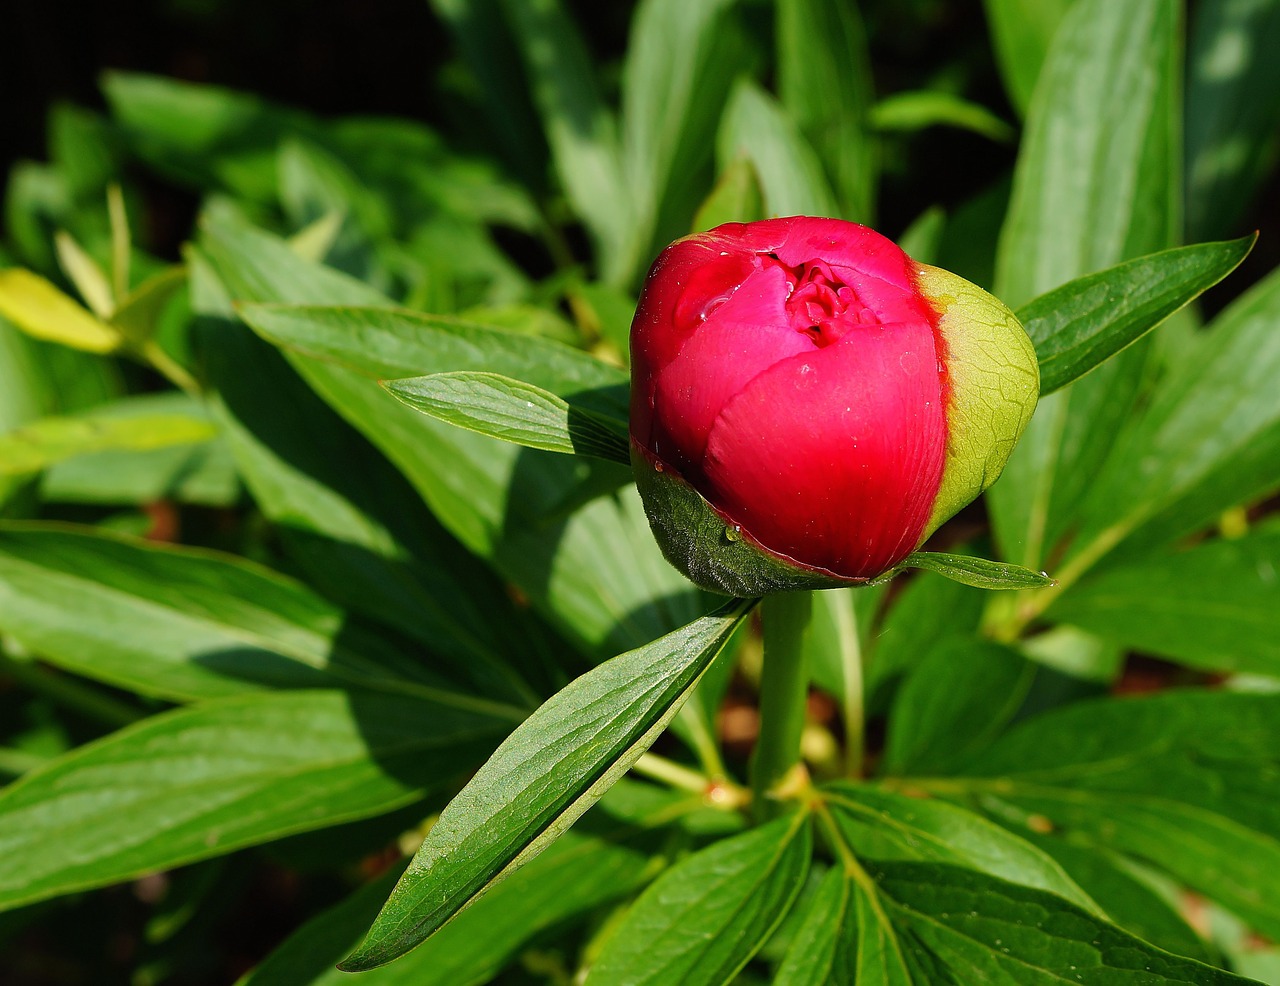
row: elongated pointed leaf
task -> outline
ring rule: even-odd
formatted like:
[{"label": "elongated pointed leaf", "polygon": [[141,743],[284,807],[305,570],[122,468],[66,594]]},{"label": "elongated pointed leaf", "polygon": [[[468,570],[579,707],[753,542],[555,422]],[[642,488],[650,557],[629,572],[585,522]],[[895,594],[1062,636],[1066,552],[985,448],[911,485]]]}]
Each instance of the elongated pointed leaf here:
[{"label": "elongated pointed leaf", "polygon": [[121,345],[123,338],[118,331],[92,314],[45,279],[25,269],[12,268],[0,272],[0,315],[31,336],[92,353],[110,353]]},{"label": "elongated pointed leaf", "polygon": [[75,751],[27,775],[0,792],[0,847],[7,862],[0,872],[0,907],[10,907],[72,891],[107,884],[299,832],[378,814],[418,799],[427,788],[444,783],[466,767],[496,735],[493,720],[419,700],[318,690],[310,692],[239,696],[158,715]]},{"label": "elongated pointed leaf", "polygon": [[[1028,116],[1007,217],[1000,237],[995,294],[1014,309],[1073,278],[1174,245],[1180,228],[1180,172],[1176,169],[1181,68],[1177,55],[1178,3],[1174,0],[1136,0],[1121,7],[1106,0],[1076,0],[1055,34]],[[1029,426],[987,499],[1002,556],[1027,567],[1040,567],[1070,523],[1132,409],[1144,377],[1144,348],[1136,345],[1070,387],[1041,401]]]},{"label": "elongated pointed leaf", "polygon": [[384,386],[406,404],[439,419],[491,437],[534,448],[563,453],[588,455],[625,464],[630,462],[626,421],[584,410],[539,387],[498,374],[464,371],[391,381]]},{"label": "elongated pointed leaf", "polygon": [[671,983],[712,984],[729,983],[776,927],[801,889],[809,865],[812,838],[809,819],[801,812],[717,843],[674,866],[645,891],[606,941],[586,981],[601,986],[625,982],[643,986]]},{"label": "elongated pointed leaf", "polygon": [[1053,36],[1073,0],[985,0],[984,6],[998,66],[1011,101],[1021,114],[1025,114]]},{"label": "elongated pointed leaf", "polygon": [[917,551],[912,553],[902,562],[900,567],[921,569],[937,573],[949,579],[978,588],[993,589],[1021,589],[1042,587],[1053,584],[1053,580],[1045,572],[1037,572],[1015,565],[972,556],[946,553]]},{"label": "elongated pointed leaf", "polygon": [[[178,700],[201,699],[269,688],[332,687],[362,683],[444,698],[476,711],[487,705],[449,685],[378,636],[346,625],[344,614],[300,584],[237,557],[199,549],[170,547],[70,525],[10,522],[0,527],[0,625],[28,648],[59,666],[145,694]],[[519,710],[492,704],[488,712],[507,724],[520,718]]]},{"label": "elongated pointed leaf", "polygon": [[557,694],[514,731],[440,816],[361,947],[342,965],[352,972],[381,965],[414,947],[493,884],[558,837],[627,770],[660,733],[751,606],[751,601],[736,600],[721,610],[634,651],[616,657],[584,675]]},{"label": "elongated pointed leaf", "polygon": [[870,868],[879,901],[892,920],[913,967],[912,982],[920,986],[939,982],[988,983],[1004,986],[1059,986],[1063,983],[1086,983],[1090,986],[1233,986],[1251,981],[1153,947],[1055,895],[1006,882],[971,870],[945,865],[901,862],[875,864]]},{"label": "elongated pointed leaf", "polygon": [[1252,248],[1256,235],[1232,241],[1202,244],[1159,252],[1070,282],[1024,305],[1017,313],[1034,344],[1040,365],[1042,397],[1078,378],[1129,345],[1226,276],[1240,264]]},{"label": "elongated pointed leaf", "polygon": [[1280,678],[1280,527],[1270,524],[1239,539],[1209,541],[1181,551],[1163,551],[1109,567],[1073,587],[1051,606],[1048,618],[1072,624],[1135,649],[1211,670],[1252,672]]},{"label": "elongated pointed leaf", "polygon": [[935,792],[972,799],[1009,825],[1068,836],[1078,843],[1102,845],[1164,870],[1186,885],[1217,899],[1269,936],[1280,932],[1280,907],[1274,893],[1274,873],[1280,870],[1280,814],[1272,783],[1280,753],[1280,696],[1176,689],[1150,698],[1083,702],[1025,721],[964,767],[964,776],[941,780]]}]

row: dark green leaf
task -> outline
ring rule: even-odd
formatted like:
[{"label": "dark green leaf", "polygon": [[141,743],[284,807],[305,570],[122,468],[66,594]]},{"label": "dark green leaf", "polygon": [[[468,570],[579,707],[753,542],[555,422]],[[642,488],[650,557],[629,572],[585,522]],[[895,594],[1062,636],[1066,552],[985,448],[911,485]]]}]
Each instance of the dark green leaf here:
[{"label": "dark green leaf", "polygon": [[385,812],[419,798],[426,788],[446,784],[496,736],[493,720],[421,700],[319,691],[238,696],[161,714],[73,752],[29,774],[0,792],[0,846],[7,861],[0,879],[0,907],[10,907],[75,890],[100,886],[300,832]]},{"label": "dark green leaf", "polygon": [[737,600],[722,609],[654,642],[605,662],[559,692],[512,733],[441,815],[362,945],[343,965],[353,971],[380,966],[414,947],[480,894],[558,837],[636,761],[673,717],[681,703],[750,608],[752,602]]},{"label": "dark green leaf", "polygon": [[1048,610],[1047,619],[1069,623],[1132,648],[1211,670],[1252,672],[1280,678],[1280,527],[1271,523],[1235,540],[1211,540],[1183,550],[1165,550],[1110,566],[1073,586]]},{"label": "dark green leaf", "polygon": [[388,382],[384,386],[401,401],[440,420],[501,440],[548,451],[592,456],[630,465],[627,421],[585,410],[535,385],[494,373],[463,371],[437,374]]},{"label": "dark green leaf", "polygon": [[1053,580],[1044,572],[1037,572],[1015,565],[967,555],[919,551],[911,553],[899,567],[921,569],[933,572],[955,581],[978,588],[993,589],[1022,589],[1043,587],[1053,584]]},{"label": "dark green leaf", "polygon": [[1231,908],[1266,935],[1280,932],[1280,912],[1271,875],[1280,870],[1280,809],[1273,794],[1280,763],[1280,696],[1186,690],[1140,699],[1087,701],[1025,721],[964,767],[966,776],[924,785],[938,793],[968,798],[1011,825],[1041,832],[1051,831],[1142,859]]},{"label": "dark green leaf", "polygon": [[843,218],[870,224],[873,220],[877,182],[876,145],[867,128],[867,116],[874,92],[865,30],[856,4],[849,3],[830,4],[816,0],[792,0],[776,5],[777,82],[780,99],[789,116],[816,152],[837,195]]},{"label": "dark green leaf", "polygon": [[[1082,275],[1174,245],[1179,231],[1180,176],[1175,166],[1181,66],[1176,56],[1179,6],[1176,0],[1137,0],[1122,7],[1105,0],[1076,0],[1057,30],[1030,109],[998,255],[995,294],[1015,309],[1034,297]],[[1069,389],[1043,400],[988,500],[1002,557],[1029,567],[1040,567],[1068,525],[1130,412],[1143,378],[1144,347],[1138,346],[1111,360]]]},{"label": "dark green leaf", "polygon": [[1021,114],[1025,114],[1055,31],[1073,0],[985,0],[984,5],[998,65],[1011,101]]},{"label": "dark green leaf", "polygon": [[913,960],[913,979],[922,986],[938,982],[985,983],[995,986],[1056,986],[1063,983],[1086,983],[1090,986],[1226,986],[1250,982],[1234,975],[1157,949],[1052,894],[1013,884],[967,869],[944,865],[902,862],[876,864],[871,867],[877,893]]},{"label": "dark green leaf", "polygon": [[1280,372],[1280,334],[1274,330],[1280,307],[1280,272],[1274,272],[1222,313],[1207,330],[1196,356],[1163,383],[1146,412],[1125,430],[1104,473],[1091,478],[1091,496],[1084,506],[1081,529],[1073,544],[1073,552],[1095,556],[1128,537],[1131,549],[1162,544],[1198,529],[1226,508],[1264,495],[1280,486],[1280,390],[1273,385]]},{"label": "dark green leaf", "polygon": [[762,945],[799,893],[809,866],[812,838],[809,818],[803,813],[796,813],[743,834],[720,841],[672,867],[641,895],[618,927],[611,932],[591,969],[587,982],[603,984],[727,984]]},{"label": "dark green leaf", "polygon": [[897,693],[888,719],[889,725],[880,771],[892,775],[933,775],[945,772],[991,742],[1003,729],[1022,705],[1035,674],[1035,666],[1011,649],[1001,645],[958,636],[922,655]]},{"label": "dark green leaf", "polygon": [[1276,135],[1280,125],[1280,61],[1272,56],[1280,47],[1280,7],[1271,0],[1239,0],[1194,6],[1189,35],[1186,128],[1187,227],[1190,238],[1197,239],[1239,232],[1242,214],[1276,159]]},{"label": "dark green leaf", "polygon": [[1232,241],[1183,247],[1143,257],[1070,282],[1024,305],[1017,313],[1036,348],[1040,365],[1042,397],[1071,382],[1135,341],[1226,276],[1240,264],[1252,248],[1256,235]]}]

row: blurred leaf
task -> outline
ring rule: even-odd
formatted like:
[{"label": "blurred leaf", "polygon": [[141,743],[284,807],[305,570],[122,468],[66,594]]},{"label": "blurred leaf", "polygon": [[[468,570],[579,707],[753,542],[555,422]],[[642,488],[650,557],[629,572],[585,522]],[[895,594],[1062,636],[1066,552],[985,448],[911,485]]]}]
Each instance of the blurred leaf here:
[{"label": "blurred leaf", "polygon": [[907,556],[898,567],[921,569],[933,572],[955,581],[978,588],[993,589],[1022,589],[1042,587],[1054,584],[1053,580],[1043,572],[1037,572],[1019,566],[969,555],[916,551]]},{"label": "blurred leaf", "polygon": [[987,745],[1004,729],[1024,702],[1036,667],[1012,650],[998,644],[959,637],[922,655],[897,693],[888,718],[889,726],[879,771],[894,776],[943,774]]},{"label": "blurred leaf", "polygon": [[725,111],[717,140],[717,157],[722,170],[735,160],[745,159],[751,162],[759,179],[767,216],[809,215],[830,216],[839,212],[832,192],[817,156],[773,97],[745,77],[736,85]]},{"label": "blurred leaf", "polygon": [[33,337],[58,343],[76,349],[98,354],[112,352],[120,346],[122,339],[118,331],[94,316],[44,278],[19,267],[0,271],[0,315]]},{"label": "blurred leaf", "polygon": [[40,471],[73,456],[110,450],[148,450],[207,441],[217,433],[207,418],[174,414],[119,416],[87,415],[76,417],[48,417],[0,434],[0,476],[18,475]]},{"label": "blurred leaf", "polygon": [[1185,550],[1166,550],[1105,568],[1070,588],[1048,611],[1047,619],[1070,623],[1143,652],[1160,655],[1190,666],[1219,671],[1242,671],[1280,677],[1280,527],[1272,524],[1256,529],[1240,539],[1207,541]]},{"label": "blurred leaf", "polygon": [[875,143],[867,130],[867,117],[874,94],[870,59],[862,20],[854,3],[825,4],[819,0],[783,0],[776,4],[777,84],[781,103],[824,167],[841,207],[840,217],[869,224],[873,222],[878,168]]},{"label": "blurred leaf", "polygon": [[360,948],[342,964],[350,972],[383,965],[417,945],[480,894],[551,843],[625,773],[667,725],[703,673],[751,607],[752,601],[735,600],[719,611],[651,643],[598,666],[559,692],[513,732],[440,816]]},{"label": "blurred leaf", "polygon": [[1025,115],[1055,31],[1074,0],[985,0],[984,6],[998,66],[1011,102],[1021,115]]},{"label": "blurred leaf", "polygon": [[729,162],[724,168],[711,192],[703,202],[694,217],[692,232],[699,232],[707,230],[726,222],[753,222],[764,218],[762,195],[758,178],[750,161],[743,156]]},{"label": "blurred leaf", "polygon": [[[1121,8],[1104,0],[1076,0],[1057,31],[1031,106],[998,255],[995,294],[1013,308],[1071,279],[1128,259],[1173,246],[1180,228],[1177,160],[1180,77],[1177,37],[1179,18],[1177,0],[1138,0]],[[1146,349],[1139,345],[1103,365],[1070,388],[1043,401],[988,498],[994,529],[1003,557],[1032,568],[1040,567],[1068,525],[1130,412],[1142,380]]]},{"label": "blurred leaf", "polygon": [[822,792],[845,842],[862,859],[881,861],[915,861],[948,864],[965,867],[1024,886],[1047,891],[1101,917],[1098,907],[1067,875],[1059,864],[1050,856],[996,824],[972,812],[935,799],[906,796],[860,784],[841,782],[823,786]]},{"label": "blurred leaf", "polygon": [[441,420],[504,441],[555,452],[589,455],[625,464],[630,462],[626,421],[582,409],[541,388],[494,373],[462,371],[391,381],[384,386],[404,403]]},{"label": "blurred leaf", "polygon": [[732,81],[750,67],[752,38],[737,29],[732,12],[737,0],[645,0],[637,5],[628,42],[622,81],[622,175],[632,211],[631,255],[605,279],[624,287],[642,271],[657,247],[686,232],[693,212],[704,193],[703,174],[710,178],[716,131]]},{"label": "blurred leaf", "polygon": [[70,525],[9,522],[0,527],[0,623],[24,646],[59,666],[145,694],[177,700],[201,699],[266,688],[300,688],[358,683],[425,696],[471,710],[486,709],[508,723],[519,720],[521,712],[441,687],[439,678],[374,634],[346,625],[344,614],[299,584],[235,556],[191,548],[169,547]]},{"label": "blurred leaf", "polygon": [[11,907],[76,890],[101,886],[284,836],[384,812],[419,799],[427,787],[443,786],[495,737],[495,720],[416,699],[319,691],[238,696],[157,715],[60,758],[0,791],[0,845],[8,862],[0,878],[0,907]]},{"label": "blurred leaf", "polygon": [[112,288],[102,270],[97,263],[76,241],[70,234],[60,230],[55,237],[55,246],[60,266],[67,277],[75,286],[90,311],[101,320],[109,319],[115,305]]},{"label": "blurred leaf", "polygon": [[716,843],[675,865],[648,887],[606,939],[588,974],[587,983],[722,983],[731,981],[781,921],[803,885],[813,847],[808,815],[800,812]]},{"label": "blurred leaf", "polygon": [[632,214],[625,189],[615,119],[599,96],[592,60],[579,31],[558,0],[503,0],[501,6],[513,28],[513,34],[526,68],[528,87],[541,117],[543,130],[565,193],[574,210],[595,237],[602,269],[611,270],[623,248]]},{"label": "blurred leaf", "polygon": [[156,334],[164,309],[174,297],[187,283],[187,271],[181,267],[173,267],[164,270],[146,279],[121,300],[110,318],[111,325],[120,330],[125,337],[136,343],[150,339]]},{"label": "blurred leaf", "polygon": [[1194,6],[1189,37],[1185,150],[1188,238],[1207,238],[1248,229],[1243,213],[1277,159],[1277,133],[1280,129],[1280,61],[1273,56],[1280,47],[1280,6],[1272,0],[1225,0]]},{"label": "blurred leaf", "polygon": [[1280,392],[1273,384],[1280,372],[1280,335],[1274,329],[1280,313],[1280,272],[1274,272],[1221,314],[1206,331],[1195,358],[1180,367],[1161,386],[1148,409],[1124,431],[1103,474],[1091,478],[1092,489],[1072,551],[1090,561],[1128,536],[1131,550],[1163,544],[1201,527],[1229,507],[1261,497],[1280,486]]},{"label": "blurred leaf", "polygon": [[1026,720],[964,766],[964,777],[919,783],[931,792],[967,799],[1013,827],[1058,834],[1080,844],[1107,847],[1145,861],[1236,911],[1262,933],[1273,936],[1280,927],[1280,902],[1275,898],[1272,874],[1280,870],[1280,805],[1273,796],[1280,758],[1280,696],[1177,690],[1142,699],[1104,699],[1082,702]]},{"label": "blurred leaf", "polygon": [[122,164],[119,136],[108,121],[98,113],[67,103],[58,103],[52,109],[48,116],[49,155],[58,175],[63,179],[72,195],[79,198],[101,196],[109,182],[118,178]]},{"label": "blurred leaf", "polygon": [[1229,274],[1245,259],[1256,240],[1256,235],[1232,241],[1177,248],[1123,263],[1100,273],[1078,278],[1022,306],[1017,313],[1036,348],[1041,374],[1041,396],[1047,395],[1077,378],[1132,343]]},{"label": "blurred leaf", "polygon": [[983,982],[1025,986],[1086,982],[1093,986],[1157,986],[1194,983],[1198,986],[1229,986],[1251,982],[1226,972],[1158,950],[1051,893],[1002,881],[965,868],[932,863],[878,863],[870,867],[877,899],[895,929],[890,934],[907,954],[912,979],[919,986],[941,982],[974,983]]},{"label": "blurred leaf", "polygon": [[919,215],[903,232],[897,239],[899,247],[912,258],[921,263],[936,265],[937,256],[947,221],[947,213],[939,206],[932,206]]},{"label": "blurred leaf", "polygon": [[1007,143],[1013,140],[1015,132],[1011,126],[986,107],[945,91],[935,90],[914,90],[896,93],[877,102],[870,111],[869,124],[879,131],[912,133],[935,126],[947,126],[972,132],[1000,143]]}]

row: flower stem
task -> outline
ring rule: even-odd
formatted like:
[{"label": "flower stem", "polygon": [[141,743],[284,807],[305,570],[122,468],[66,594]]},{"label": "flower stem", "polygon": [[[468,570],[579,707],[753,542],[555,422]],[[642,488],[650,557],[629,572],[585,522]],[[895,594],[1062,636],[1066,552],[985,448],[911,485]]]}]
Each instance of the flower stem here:
[{"label": "flower stem", "polygon": [[755,815],[760,822],[775,817],[782,807],[778,794],[800,770],[800,744],[805,718],[808,682],[802,643],[812,610],[812,592],[801,591],[772,594],[764,598],[761,609],[764,644],[764,657],[760,688],[760,731],[751,766],[751,777]]}]

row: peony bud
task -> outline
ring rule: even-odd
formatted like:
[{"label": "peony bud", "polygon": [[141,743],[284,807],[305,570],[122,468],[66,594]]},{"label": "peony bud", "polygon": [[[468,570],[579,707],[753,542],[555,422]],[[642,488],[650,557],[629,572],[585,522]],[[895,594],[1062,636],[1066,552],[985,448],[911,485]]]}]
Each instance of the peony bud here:
[{"label": "peony bud", "polygon": [[891,241],[861,225],[830,219],[796,217],[727,225],[674,242],[658,257],[648,276],[632,326],[631,446],[637,481],[652,528],[668,560],[705,589],[741,596],[867,582],[898,564],[944,521],[995,481],[1035,408],[1040,378],[1034,349],[1015,316],[994,297],[954,274],[914,262]]}]

